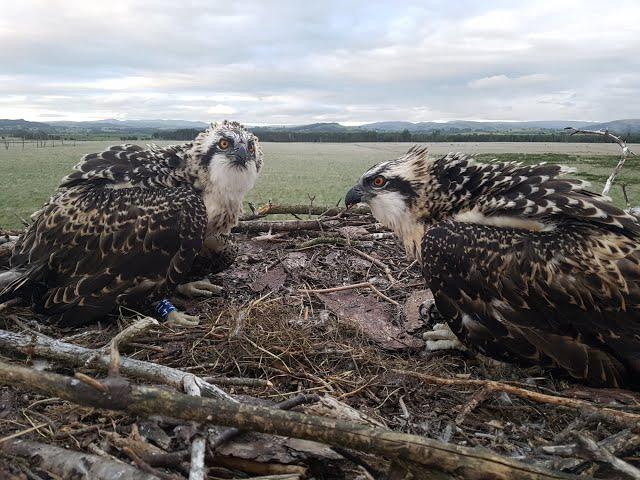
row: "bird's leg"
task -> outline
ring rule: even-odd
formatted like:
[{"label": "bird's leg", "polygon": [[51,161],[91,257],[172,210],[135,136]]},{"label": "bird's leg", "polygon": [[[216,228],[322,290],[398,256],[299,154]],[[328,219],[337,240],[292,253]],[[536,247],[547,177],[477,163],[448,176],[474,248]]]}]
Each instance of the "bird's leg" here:
[{"label": "bird's leg", "polygon": [[179,311],[173,306],[169,300],[165,299],[157,303],[155,308],[157,313],[160,315],[166,324],[176,326],[194,326],[198,324],[200,320],[197,316],[193,316]]},{"label": "bird's leg", "polygon": [[181,284],[176,287],[176,292],[182,295],[190,298],[199,297],[210,297],[217,294],[218,295],[224,291],[223,287],[213,284],[207,279],[200,280]]},{"label": "bird's leg", "polygon": [[426,342],[426,350],[431,352],[441,350],[467,350],[464,346],[453,332],[437,309],[433,299],[429,299],[421,304],[419,308],[420,317],[427,326],[432,326],[432,330],[424,333],[423,338]]}]

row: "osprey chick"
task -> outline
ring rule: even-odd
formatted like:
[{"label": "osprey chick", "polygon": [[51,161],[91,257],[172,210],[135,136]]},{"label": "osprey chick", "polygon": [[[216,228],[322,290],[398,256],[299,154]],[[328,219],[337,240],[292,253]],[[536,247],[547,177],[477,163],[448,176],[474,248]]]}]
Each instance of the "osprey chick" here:
[{"label": "osprey chick", "polygon": [[434,295],[436,307],[458,339],[466,346],[498,359],[528,365],[536,364],[564,371],[573,377],[601,387],[640,386],[640,225],[635,218],[614,206],[609,199],[586,190],[584,182],[562,177],[566,170],[556,165],[521,165],[517,163],[480,163],[465,154],[450,154],[438,159],[428,158],[426,148],[415,146],[398,159],[381,163],[368,170],[348,193],[345,200],[348,206],[362,201],[369,204],[375,217],[393,230],[402,240],[408,254],[421,259],[424,276]]},{"label": "osprey chick", "polygon": [[[119,305],[135,305],[145,301],[157,302],[177,288],[180,293],[210,295],[217,287],[204,281],[181,285],[188,277],[201,250],[207,258],[215,250],[214,268],[228,266],[229,251],[234,251],[226,236],[237,222],[245,193],[252,188],[263,163],[263,155],[256,137],[238,123],[226,122],[212,125],[192,142],[177,146],[143,148],[133,145],[114,146],[103,152],[86,155],[41,210],[32,215],[34,222],[16,244],[11,260],[13,282],[0,293],[0,301],[17,296],[30,298],[37,312],[59,317],[61,325],[79,325],[99,319]],[[193,322],[195,318],[173,311],[169,319],[179,324]]]}]

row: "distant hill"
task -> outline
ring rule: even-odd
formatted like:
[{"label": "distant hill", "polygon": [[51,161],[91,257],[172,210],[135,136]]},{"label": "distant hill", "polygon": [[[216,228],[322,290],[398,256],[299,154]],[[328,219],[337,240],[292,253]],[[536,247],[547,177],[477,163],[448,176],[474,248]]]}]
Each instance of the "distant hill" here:
[{"label": "distant hill", "polygon": [[[490,122],[457,120],[445,122],[425,122],[391,121],[370,123],[357,126],[345,126],[335,122],[300,125],[255,127],[260,130],[285,131],[301,133],[308,132],[325,133],[359,131],[398,132],[406,130],[412,133],[430,133],[435,131],[450,132],[519,132],[542,131],[559,131],[568,126],[584,128],[591,128],[597,123],[581,121],[537,121],[515,122]],[[626,120],[622,122],[631,122],[634,120]]]},{"label": "distant hill", "polygon": [[463,121],[436,122],[418,122],[418,123],[394,121],[390,122],[379,122],[362,125],[358,129],[380,131],[401,131],[406,129],[413,133],[416,132],[450,131],[481,132],[521,131],[540,130],[560,130],[567,126],[572,126],[584,128],[593,124],[593,122],[575,121],[538,121],[516,122],[495,122]]},{"label": "distant hill", "polygon": [[51,129],[51,125],[44,123],[27,121],[23,119],[0,119],[0,132],[14,130],[43,131],[47,131]]},{"label": "distant hill", "polygon": [[[605,129],[621,135],[640,134],[640,119],[623,119],[603,123],[579,121],[542,121],[504,122],[455,120],[446,122],[425,122],[389,121],[377,122],[356,126],[346,126],[336,122],[314,123],[310,124],[250,127],[257,132],[269,132],[273,138],[276,132],[289,135],[300,134],[300,139],[322,134],[323,142],[332,134],[346,138],[355,134],[370,132],[369,138],[375,138],[375,134],[399,133],[407,131],[413,134],[449,135],[474,134],[520,134],[524,135],[551,134],[561,133],[566,126],[593,129]],[[89,138],[97,136],[106,137],[129,135],[162,138],[170,138],[173,132],[200,131],[207,127],[207,123],[198,121],[157,119],[141,120],[126,120],[108,119],[96,121],[67,121],[33,122],[22,119],[0,119],[0,134],[26,135],[32,133],[40,133],[64,135],[82,135]]]},{"label": "distant hill", "polygon": [[640,133],[640,119],[625,119],[623,120],[618,120],[602,123],[598,123],[589,125],[589,129],[601,130],[608,129],[606,130],[624,135],[628,133]]}]

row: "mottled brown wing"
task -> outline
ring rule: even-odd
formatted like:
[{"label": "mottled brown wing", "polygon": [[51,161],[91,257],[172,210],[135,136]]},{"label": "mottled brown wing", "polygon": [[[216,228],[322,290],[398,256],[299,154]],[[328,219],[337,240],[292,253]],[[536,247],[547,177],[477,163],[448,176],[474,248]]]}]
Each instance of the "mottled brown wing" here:
[{"label": "mottled brown wing", "polygon": [[111,184],[141,184],[148,187],[156,187],[160,186],[173,187],[177,186],[176,181],[175,169],[184,163],[184,149],[191,145],[158,147],[154,146],[145,149],[136,145],[127,144],[112,146],[102,152],[86,154],[74,168],[74,171],[62,180],[61,187],[71,187],[83,185],[101,186]]},{"label": "mottled brown wing", "polygon": [[640,371],[640,257],[637,243],[624,236],[579,225],[564,225],[548,232],[538,232],[449,221],[444,221],[428,230],[423,241],[423,268],[425,277],[434,294],[437,307],[462,342],[490,356],[527,365],[535,364],[562,369],[573,377],[597,386],[628,386],[638,382]]},{"label": "mottled brown wing", "polygon": [[76,325],[92,321],[108,313],[116,306],[154,300],[181,281],[188,272],[196,255],[202,247],[206,223],[206,210],[201,198],[188,187],[156,189],[93,189],[74,187],[58,193],[44,209],[16,247],[12,260],[12,267],[26,268],[33,286],[39,284],[44,293],[36,299],[36,308],[49,315],[60,315],[62,324]]},{"label": "mottled brown wing", "polygon": [[194,261],[189,276],[190,278],[201,279],[206,276],[222,272],[229,268],[235,262],[238,252],[238,247],[232,240],[229,235],[221,234],[207,236],[204,241],[203,247]]}]

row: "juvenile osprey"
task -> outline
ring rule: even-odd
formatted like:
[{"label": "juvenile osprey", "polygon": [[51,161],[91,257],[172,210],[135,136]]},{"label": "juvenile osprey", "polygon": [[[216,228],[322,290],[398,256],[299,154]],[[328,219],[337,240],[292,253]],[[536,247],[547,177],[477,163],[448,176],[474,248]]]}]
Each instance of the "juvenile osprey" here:
[{"label": "juvenile osprey", "polygon": [[[181,293],[209,295],[218,287],[205,281],[183,284],[194,268],[199,271],[225,268],[236,252],[226,237],[242,212],[243,196],[252,188],[263,163],[263,155],[256,137],[238,123],[226,122],[212,125],[192,142],[177,146],[143,148],[133,145],[114,146],[103,152],[86,155],[41,210],[33,214],[34,222],[16,244],[11,260],[13,282],[0,293],[0,301],[17,296],[31,300],[36,311],[59,318],[62,325],[80,325],[101,318],[119,305],[133,305],[158,302],[176,289]],[[172,305],[160,302],[160,313],[176,323],[192,323],[198,319],[175,311],[169,314]]]},{"label": "juvenile osprey", "polygon": [[527,365],[536,364],[560,370],[593,386],[640,386],[640,224],[631,216],[614,206],[608,198],[588,191],[584,182],[562,177],[566,170],[558,166],[545,164],[526,166],[515,163],[480,163],[465,154],[450,154],[438,159],[428,159],[426,148],[415,146],[398,159],[381,163],[368,170],[348,193],[345,201],[348,206],[363,201],[369,204],[375,217],[393,230],[403,241],[406,251],[422,261],[424,278],[434,294],[436,307],[458,339],[466,346],[498,359]]}]

